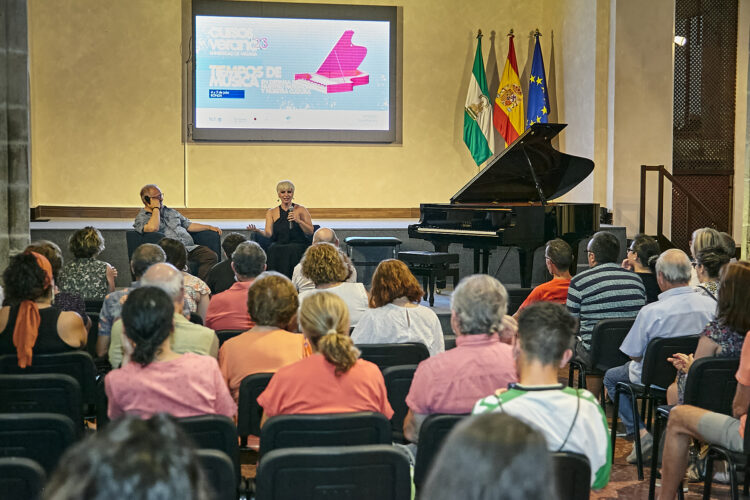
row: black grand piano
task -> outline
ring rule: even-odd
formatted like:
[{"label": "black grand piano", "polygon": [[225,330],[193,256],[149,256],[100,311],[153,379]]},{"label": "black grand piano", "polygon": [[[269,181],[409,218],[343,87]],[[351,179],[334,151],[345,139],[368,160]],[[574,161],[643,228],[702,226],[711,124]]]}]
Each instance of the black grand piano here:
[{"label": "black grand piano", "polygon": [[488,273],[490,251],[500,246],[516,246],[519,251],[522,287],[530,287],[534,251],[551,239],[562,238],[572,246],[575,256],[580,240],[589,237],[599,229],[599,204],[558,203],[548,202],[561,196],[571,190],[592,173],[595,164],[591,160],[562,153],[553,148],[550,142],[567,124],[538,123],[531,126],[507,148],[493,157],[483,169],[451,198],[450,204],[420,204],[420,224],[409,225],[409,237],[431,241],[437,251],[446,252],[452,242],[474,250],[474,272]]}]

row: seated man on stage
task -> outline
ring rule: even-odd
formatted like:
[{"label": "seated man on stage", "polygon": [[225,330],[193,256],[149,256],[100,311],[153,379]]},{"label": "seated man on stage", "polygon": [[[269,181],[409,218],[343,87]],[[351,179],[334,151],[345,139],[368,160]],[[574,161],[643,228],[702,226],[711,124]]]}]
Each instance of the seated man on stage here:
[{"label": "seated man on stage", "polygon": [[201,245],[196,245],[188,231],[197,232],[209,230],[217,232],[220,236],[222,231],[218,227],[192,222],[175,210],[163,205],[163,194],[156,185],[148,184],[141,189],[140,196],[144,206],[136,216],[133,226],[135,230],[141,233],[146,232],[163,232],[165,237],[177,239],[182,242],[188,252],[188,261],[198,265],[197,277],[204,280],[209,271],[218,260],[218,256],[210,249]]},{"label": "seated man on stage", "polygon": [[545,264],[548,271],[553,277],[553,279],[534,288],[513,316],[517,319],[521,311],[528,306],[536,302],[543,301],[555,302],[562,304],[566,303],[571,276],[569,269],[573,259],[572,249],[568,243],[558,238],[547,242],[545,250]]}]

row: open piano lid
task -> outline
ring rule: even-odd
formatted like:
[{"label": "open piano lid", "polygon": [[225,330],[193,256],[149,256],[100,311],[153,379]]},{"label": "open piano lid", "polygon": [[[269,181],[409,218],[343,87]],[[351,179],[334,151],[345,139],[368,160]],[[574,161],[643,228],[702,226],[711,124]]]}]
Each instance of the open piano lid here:
[{"label": "open piano lid", "polygon": [[451,199],[451,203],[535,202],[542,201],[534,179],[535,174],[545,200],[551,200],[559,197],[571,190],[586,178],[594,169],[593,161],[585,158],[564,154],[554,149],[550,142],[568,124],[536,123],[529,128],[508,147],[493,157],[486,166],[459,191]]}]

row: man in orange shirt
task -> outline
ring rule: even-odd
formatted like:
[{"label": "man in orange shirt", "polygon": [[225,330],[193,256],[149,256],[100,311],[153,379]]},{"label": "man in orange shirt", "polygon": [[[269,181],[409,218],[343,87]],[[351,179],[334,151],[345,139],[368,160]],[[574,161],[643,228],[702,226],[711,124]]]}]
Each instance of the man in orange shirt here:
[{"label": "man in orange shirt", "polygon": [[545,261],[547,269],[553,277],[553,279],[534,288],[526,299],[521,305],[513,317],[517,319],[521,310],[535,302],[544,301],[566,304],[568,289],[571,279],[571,275],[569,269],[572,262],[572,250],[569,244],[563,240],[558,238],[548,242],[545,249]]}]

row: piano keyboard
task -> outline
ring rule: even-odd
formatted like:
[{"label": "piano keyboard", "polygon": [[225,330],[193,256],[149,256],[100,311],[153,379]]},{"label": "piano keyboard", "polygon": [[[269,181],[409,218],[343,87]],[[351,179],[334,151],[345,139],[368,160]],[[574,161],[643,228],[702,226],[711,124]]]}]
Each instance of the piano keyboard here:
[{"label": "piano keyboard", "polygon": [[[456,229],[430,228],[431,227],[417,227],[417,233],[445,234],[465,235],[472,236],[494,237],[498,237],[497,231],[466,230]],[[498,230],[502,232],[502,229]]]}]

